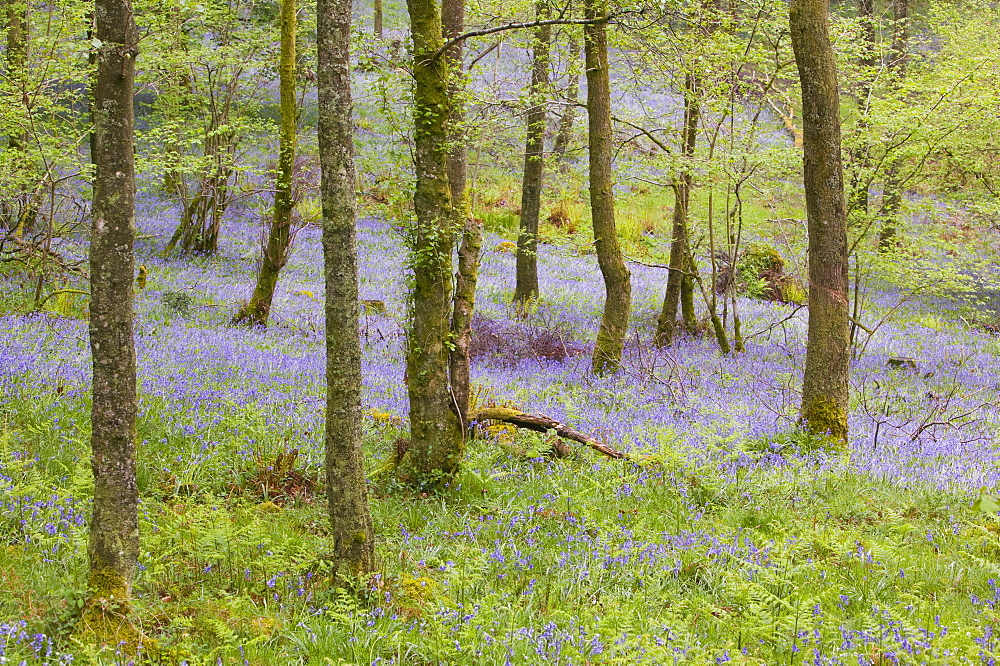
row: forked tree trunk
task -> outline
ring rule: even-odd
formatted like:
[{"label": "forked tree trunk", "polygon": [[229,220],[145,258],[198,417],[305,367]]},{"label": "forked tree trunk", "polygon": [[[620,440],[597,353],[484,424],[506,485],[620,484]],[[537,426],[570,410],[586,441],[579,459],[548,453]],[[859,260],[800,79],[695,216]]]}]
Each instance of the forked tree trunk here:
[{"label": "forked tree trunk", "polygon": [[229,117],[229,111],[215,110],[210,113],[209,124],[205,134],[203,153],[211,164],[208,170],[199,175],[199,180],[192,198],[184,204],[181,221],[162,253],[169,254],[179,246],[183,254],[210,255],[217,253],[219,235],[224,215],[231,200],[229,189],[234,170],[232,163],[236,137],[233,131],[226,129]]},{"label": "forked tree trunk", "polygon": [[572,136],[576,112],[576,104],[579,93],[579,70],[576,62],[579,56],[579,43],[576,38],[571,38],[570,44],[567,56],[569,71],[569,80],[566,90],[566,104],[559,122],[557,134],[553,146],[553,153],[560,166],[561,172],[566,173],[568,169],[567,153]]},{"label": "forked tree trunk", "polygon": [[134,651],[137,636],[126,618],[139,546],[135,457],[136,399],[136,360],[133,330],[134,228],[135,191],[133,137],[134,125],[133,105],[134,69],[138,38],[130,0],[97,0],[95,7],[97,50],[97,72],[93,92],[94,127],[93,138],[95,171],[90,254],[91,303],[89,328],[93,369],[91,449],[94,491],[88,550],[89,559],[88,598],[79,629],[105,643],[123,641]]},{"label": "forked tree trunk", "polygon": [[281,269],[286,265],[291,245],[291,223],[295,203],[293,193],[293,173],[296,151],[297,106],[296,101],[296,40],[297,20],[295,0],[281,0],[280,5],[281,46],[279,67],[280,123],[280,137],[278,167],[273,217],[263,254],[256,284],[249,302],[233,317],[232,325],[266,326]]},{"label": "forked tree trunk", "polygon": [[[532,69],[529,96],[529,108],[526,115],[527,121],[525,156],[522,183],[521,206],[516,258],[516,280],[514,302],[521,308],[539,295],[537,259],[538,232],[544,165],[544,140],[547,119],[546,106],[546,93],[548,86],[549,50],[551,35],[551,26],[538,26],[534,32]],[[539,0],[536,4],[536,20],[546,20],[549,16],[547,0]]]},{"label": "forked tree trunk", "polygon": [[325,291],[327,401],[326,406],[325,459],[328,500],[334,547],[333,556],[339,575],[361,578],[373,571],[375,564],[373,532],[361,444],[361,354],[359,328],[358,271],[355,233],[355,178],[350,65],[351,5],[338,0],[317,0],[317,23],[319,119],[318,133],[321,173]]},{"label": "forked tree trunk", "polygon": [[463,435],[454,404],[449,378],[450,347],[452,327],[452,268],[453,236],[458,227],[452,204],[448,176],[450,97],[448,90],[446,68],[435,55],[443,45],[440,7],[435,0],[407,0],[413,41],[413,75],[415,82],[413,107],[416,183],[414,197],[415,224],[410,231],[410,247],[414,274],[410,323],[407,338],[406,378],[408,390],[411,440],[408,450],[399,462],[398,473],[402,480],[421,485],[436,485],[457,471],[464,449]]},{"label": "forked tree trunk", "polygon": [[802,395],[801,420],[809,431],[819,434],[828,433],[832,439],[847,443],[849,348],[848,262],[847,228],[842,166],[839,95],[835,58],[828,31],[828,0],[792,0],[789,11],[791,39],[802,88],[804,168],[804,181],[808,222],[809,298],[808,337]]},{"label": "forked tree trunk", "polygon": [[[451,143],[448,161],[448,176],[453,208],[460,219],[464,219],[462,239],[458,252],[458,270],[456,277],[452,323],[452,348],[449,355],[449,370],[452,395],[463,435],[468,429],[468,412],[471,380],[469,350],[471,342],[471,329],[482,242],[482,226],[467,213],[465,199],[467,175],[463,98],[462,43],[458,42],[445,53],[449,70],[448,87],[452,105],[449,132]],[[464,28],[465,0],[444,0],[442,8],[443,36],[447,39],[461,34]]]},{"label": "forked tree trunk", "polygon": [[[694,306],[693,273],[688,225],[691,193],[693,186],[693,177],[690,164],[684,165],[673,183],[675,202],[673,216],[670,267],[665,294],[654,342],[658,346],[668,347],[672,345],[676,334],[678,305],[680,305],[685,327],[691,333],[697,328]],[[684,112],[681,153],[688,161],[693,157],[696,146],[697,134],[700,121],[699,80],[694,74],[688,73],[685,78]]]},{"label": "forked tree trunk", "polygon": [[[631,292],[630,273],[622,254],[616,229],[613,192],[611,111],[610,106],[610,81],[605,21],[586,25],[584,29],[589,131],[590,197],[596,253],[605,285],[606,299],[592,360],[592,369],[595,374],[602,375],[616,371],[620,366],[631,306]],[[608,13],[604,0],[587,0],[585,7],[587,19],[606,17]]]}]

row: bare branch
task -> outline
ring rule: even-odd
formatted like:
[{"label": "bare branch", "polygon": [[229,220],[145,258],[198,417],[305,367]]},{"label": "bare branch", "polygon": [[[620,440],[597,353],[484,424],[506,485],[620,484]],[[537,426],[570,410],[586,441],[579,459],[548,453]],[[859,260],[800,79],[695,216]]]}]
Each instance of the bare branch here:
[{"label": "bare branch", "polygon": [[466,32],[446,41],[443,46],[436,51],[432,59],[438,58],[454,46],[471,38],[490,35],[505,31],[556,25],[591,25],[611,22],[619,15],[611,14],[606,16],[590,19],[566,19],[562,18],[525,22],[513,22],[499,26]]}]

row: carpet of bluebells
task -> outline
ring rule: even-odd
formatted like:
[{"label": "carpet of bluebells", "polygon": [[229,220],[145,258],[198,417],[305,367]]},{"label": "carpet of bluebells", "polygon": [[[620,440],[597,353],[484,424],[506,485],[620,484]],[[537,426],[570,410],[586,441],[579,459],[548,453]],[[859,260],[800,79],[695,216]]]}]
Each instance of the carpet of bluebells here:
[{"label": "carpet of bluebells", "polygon": [[[165,260],[158,253],[178,216],[173,206],[148,196],[140,201],[138,254],[149,278],[138,298],[139,460],[142,541],[135,605],[150,657],[161,663],[470,664],[993,664],[1000,653],[1000,521],[971,507],[976,497],[1000,487],[999,341],[948,310],[911,300],[892,288],[868,292],[852,373],[851,445],[847,452],[826,450],[794,429],[806,333],[804,308],[740,298],[738,304],[747,350],[723,357],[711,336],[685,338],[668,351],[650,345],[665,279],[664,270],[633,264],[635,307],[622,371],[602,380],[588,374],[590,344],[599,321],[604,292],[594,256],[555,246],[540,249],[541,302],[525,321],[510,311],[515,259],[501,237],[487,239],[479,296],[473,376],[478,400],[550,415],[632,454],[628,462],[611,462],[583,449],[565,458],[544,458],[545,437],[488,427],[470,444],[467,465],[444,495],[415,497],[380,474],[396,439],[405,435],[406,403],[402,358],[408,264],[399,230],[375,218],[360,219],[361,297],[386,306],[367,308],[362,319],[365,431],[381,570],[362,599],[330,586],[321,557],[326,537],[323,499],[309,484],[281,497],[260,496],[253,482],[275,467],[278,454],[296,448],[302,479],[316,474],[322,463],[322,265],[318,230],[307,226],[297,236],[267,330],[228,329],[225,322],[251,289],[260,230],[249,214],[230,219],[217,257]],[[65,312],[0,315],[0,664],[121,663],[123,658],[69,638],[83,591],[90,481],[87,458],[89,361],[86,323],[69,303]],[[0,292],[21,289],[14,276],[0,274]]]}]

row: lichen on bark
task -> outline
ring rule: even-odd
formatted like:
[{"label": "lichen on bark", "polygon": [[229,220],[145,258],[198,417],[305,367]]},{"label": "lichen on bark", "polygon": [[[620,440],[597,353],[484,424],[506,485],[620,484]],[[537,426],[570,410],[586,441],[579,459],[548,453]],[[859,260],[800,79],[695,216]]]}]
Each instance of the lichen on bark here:
[{"label": "lichen on bark", "polygon": [[375,568],[374,538],[361,440],[361,356],[359,329],[359,283],[357,258],[355,201],[356,183],[354,157],[350,61],[351,6],[337,0],[317,0],[317,69],[319,109],[318,138],[320,151],[325,289],[326,372],[327,397],[326,406],[325,457],[328,503],[333,549],[329,557],[337,577],[348,584],[364,580]]},{"label": "lichen on bark", "polygon": [[94,490],[88,547],[89,566],[88,596],[77,634],[94,643],[116,643],[122,632],[132,636],[128,618],[131,583],[139,550],[136,469],[136,361],[134,337],[134,209],[135,193],[133,140],[134,124],[134,69],[138,38],[130,0],[97,0],[94,8],[97,49],[97,71],[94,86],[94,126],[92,140],[94,171],[94,197],[89,255],[91,290],[89,329],[92,357],[91,456]]}]

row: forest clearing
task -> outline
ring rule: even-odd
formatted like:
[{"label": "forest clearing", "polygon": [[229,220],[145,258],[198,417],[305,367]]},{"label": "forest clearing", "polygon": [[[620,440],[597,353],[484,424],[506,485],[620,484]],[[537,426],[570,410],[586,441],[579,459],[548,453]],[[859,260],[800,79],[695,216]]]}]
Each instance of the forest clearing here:
[{"label": "forest clearing", "polygon": [[746,2],[468,4],[460,0],[361,3],[221,0],[206,2],[5,2],[0,153],[0,664],[579,664],[995,664],[1000,652],[1000,237],[997,7],[962,1]]}]

